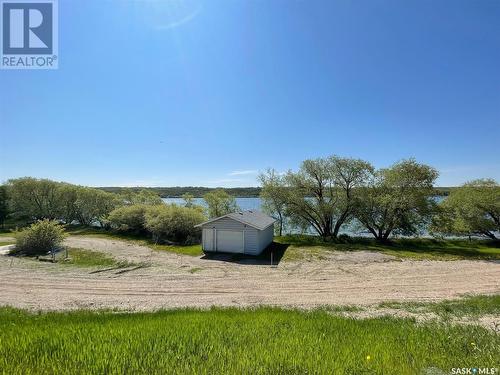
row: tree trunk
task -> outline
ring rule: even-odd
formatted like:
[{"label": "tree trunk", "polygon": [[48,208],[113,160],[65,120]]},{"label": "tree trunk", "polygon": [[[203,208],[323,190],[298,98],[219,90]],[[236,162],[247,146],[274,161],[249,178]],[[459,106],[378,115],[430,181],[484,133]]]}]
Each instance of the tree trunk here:
[{"label": "tree trunk", "polygon": [[489,238],[493,240],[497,240],[497,237],[494,235],[495,234],[489,231],[483,231],[485,232],[481,232]]}]

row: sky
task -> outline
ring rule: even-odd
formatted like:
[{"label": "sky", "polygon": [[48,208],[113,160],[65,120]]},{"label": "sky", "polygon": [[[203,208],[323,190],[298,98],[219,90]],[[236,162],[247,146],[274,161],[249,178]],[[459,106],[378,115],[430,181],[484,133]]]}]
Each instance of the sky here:
[{"label": "sky", "polygon": [[25,175],[93,186],[257,186],[257,173],[271,167],[279,171],[296,170],[304,159],[336,155],[366,159],[378,167],[386,167],[401,159],[413,157],[440,170],[438,186],[454,186],[479,177],[500,178],[500,0],[328,0],[324,1],[258,0],[59,0],[59,70],[0,70],[0,181]]}]

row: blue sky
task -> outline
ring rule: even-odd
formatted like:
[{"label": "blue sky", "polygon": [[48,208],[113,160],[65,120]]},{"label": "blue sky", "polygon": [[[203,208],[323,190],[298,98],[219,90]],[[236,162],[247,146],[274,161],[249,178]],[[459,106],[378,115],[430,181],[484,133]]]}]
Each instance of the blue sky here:
[{"label": "blue sky", "polygon": [[280,171],[297,168],[303,159],[335,154],[367,159],[380,168],[408,156],[437,167],[441,173],[438,185],[456,185],[476,177],[500,178],[500,0],[347,1],[182,0],[59,0],[59,69],[54,71],[0,71],[0,180],[22,176],[43,177],[94,186],[168,186],[177,185],[232,186],[256,186],[256,172],[272,166]]}]

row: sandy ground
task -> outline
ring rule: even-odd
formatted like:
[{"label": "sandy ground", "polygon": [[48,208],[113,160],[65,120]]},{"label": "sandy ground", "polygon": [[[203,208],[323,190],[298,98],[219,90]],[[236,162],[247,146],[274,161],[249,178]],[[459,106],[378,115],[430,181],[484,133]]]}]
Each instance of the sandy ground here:
[{"label": "sandy ground", "polygon": [[292,262],[282,262],[276,267],[244,261],[237,263],[221,259],[208,259],[178,255],[166,252],[157,252],[145,247],[123,242],[82,236],[67,238],[67,246],[106,252],[120,259],[142,264],[144,266],[109,270],[86,269],[0,255],[0,304],[32,309],[55,310],[86,308],[114,308],[130,310],[150,310],[179,307],[240,306],[273,305],[308,308],[324,305],[369,305],[384,301],[434,301],[453,298],[466,294],[500,294],[500,263],[491,261],[402,261],[379,253],[365,252],[334,253],[327,259],[314,261]]}]

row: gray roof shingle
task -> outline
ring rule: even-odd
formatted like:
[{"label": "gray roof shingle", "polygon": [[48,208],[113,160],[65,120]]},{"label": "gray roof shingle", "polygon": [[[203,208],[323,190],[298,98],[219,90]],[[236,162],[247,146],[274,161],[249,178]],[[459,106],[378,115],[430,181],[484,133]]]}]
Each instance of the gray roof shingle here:
[{"label": "gray roof shingle", "polygon": [[273,224],[277,220],[259,211],[253,210],[247,210],[249,211],[244,211],[232,213],[216,218],[210,220],[206,222],[196,225],[197,228],[204,225],[218,220],[222,218],[227,218],[227,217],[260,230],[262,230]]}]

